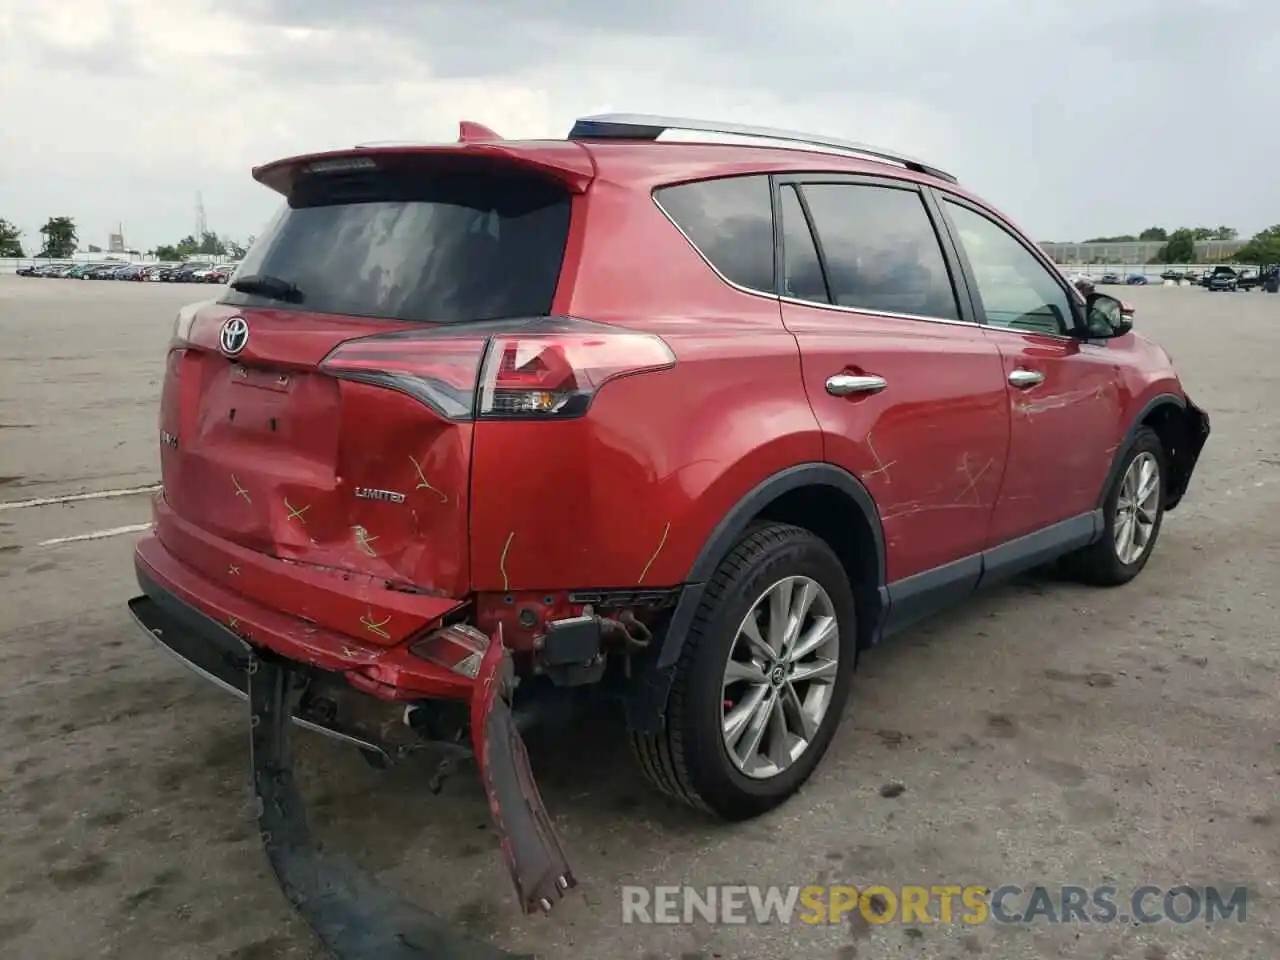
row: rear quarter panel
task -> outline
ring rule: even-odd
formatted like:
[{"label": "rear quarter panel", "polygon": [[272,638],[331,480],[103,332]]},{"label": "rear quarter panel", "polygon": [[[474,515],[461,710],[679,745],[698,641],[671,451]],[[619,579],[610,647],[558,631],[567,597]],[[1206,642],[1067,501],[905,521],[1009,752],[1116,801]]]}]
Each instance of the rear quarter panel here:
[{"label": "rear quarter panel", "polygon": [[472,478],[472,580],[476,591],[498,591],[676,585],[683,582],[714,527],[735,504],[763,479],[794,464],[822,460],[822,436],[804,393],[797,342],[782,326],[778,300],[738,291],[719,278],[655,206],[646,189],[597,181],[589,193],[575,201],[575,231],[585,231],[591,242],[574,244],[557,297],[556,312],[658,334],[678,359],[674,369],[616,379],[603,386],[583,419],[556,423],[480,422],[475,433]]}]

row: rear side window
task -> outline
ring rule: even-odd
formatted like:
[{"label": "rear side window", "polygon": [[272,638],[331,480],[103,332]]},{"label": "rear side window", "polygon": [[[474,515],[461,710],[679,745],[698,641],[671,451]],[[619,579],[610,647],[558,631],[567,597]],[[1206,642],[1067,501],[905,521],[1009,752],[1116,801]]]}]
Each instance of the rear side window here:
[{"label": "rear side window", "polygon": [[761,174],[695,182],[659,189],[655,194],[657,201],[712,266],[728,280],[749,289],[772,293],[775,288],[773,217],[769,178]]},{"label": "rear side window", "polygon": [[229,290],[223,302],[248,306],[289,306],[309,312],[440,323],[549,314],[559,277],[569,230],[571,199],[566,189],[542,178],[490,170],[429,169],[305,175],[239,267],[236,284],[267,277],[250,292]]},{"label": "rear side window", "polygon": [[953,320],[960,319],[957,303],[939,240],[919,194],[914,190],[862,184],[809,184],[802,188],[814,224],[824,261],[832,300],[836,305],[872,311]]}]

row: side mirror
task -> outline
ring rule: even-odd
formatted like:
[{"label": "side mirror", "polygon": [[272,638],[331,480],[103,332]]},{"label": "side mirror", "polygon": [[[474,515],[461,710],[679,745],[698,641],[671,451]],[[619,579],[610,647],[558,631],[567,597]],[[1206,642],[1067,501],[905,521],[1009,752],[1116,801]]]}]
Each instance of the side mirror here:
[{"label": "side mirror", "polygon": [[1086,336],[1093,338],[1113,338],[1125,335],[1133,329],[1133,307],[1105,294],[1093,292],[1086,299]]}]

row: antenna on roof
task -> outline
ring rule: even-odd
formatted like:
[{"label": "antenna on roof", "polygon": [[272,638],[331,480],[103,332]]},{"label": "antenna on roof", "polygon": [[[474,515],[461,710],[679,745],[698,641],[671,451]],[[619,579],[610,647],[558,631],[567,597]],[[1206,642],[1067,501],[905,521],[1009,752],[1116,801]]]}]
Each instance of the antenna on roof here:
[{"label": "antenna on roof", "polygon": [[[777,146],[851,154],[893,163],[913,171],[956,183],[956,177],[938,168],[897,152],[864,144],[822,136],[780,129],[659,116],[627,114],[602,114],[578,119],[567,137],[571,140],[594,139],[622,139],[660,141],[665,134],[684,132],[771,141]],[[710,138],[706,142],[716,142]]]},{"label": "antenna on roof", "polygon": [[473,121],[463,120],[459,124],[459,130],[458,143],[464,143],[499,140],[504,139],[492,129]]}]

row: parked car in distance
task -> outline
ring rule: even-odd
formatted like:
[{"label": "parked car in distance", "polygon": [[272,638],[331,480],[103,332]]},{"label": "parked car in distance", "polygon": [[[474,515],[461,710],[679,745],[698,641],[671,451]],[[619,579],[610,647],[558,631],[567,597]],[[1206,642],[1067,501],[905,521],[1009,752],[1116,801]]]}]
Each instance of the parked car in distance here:
[{"label": "parked car in distance", "polygon": [[1109,272],[1102,275],[1098,282],[1102,284],[1120,284],[1122,281],[1119,274]]},{"label": "parked car in distance", "polygon": [[1246,268],[1238,272],[1237,277],[1237,290],[1250,291],[1256,288],[1263,286],[1265,277],[1261,268]]},{"label": "parked car in distance", "polygon": [[78,263],[60,276],[69,279],[91,279],[91,274],[101,270],[105,267],[111,265],[100,262]]},{"label": "parked car in distance", "polygon": [[1148,285],[1148,278],[1143,274],[1138,274],[1130,274],[1125,281],[1127,285]]},{"label": "parked car in distance", "polygon": [[111,279],[114,274],[123,266],[128,266],[117,261],[113,261],[95,264],[85,271],[82,275],[83,279],[98,280],[102,280]]},{"label": "parked car in distance", "polygon": [[227,264],[218,264],[216,265],[210,265],[193,272],[192,278],[193,282],[208,283],[222,282],[218,277],[225,277],[227,273]]},{"label": "parked car in distance", "polygon": [[575,883],[532,780],[516,723],[548,704],[621,702],[639,767],[660,791],[730,821],[760,816],[800,790],[827,751],[848,700],[857,654],[988,585],[1053,561],[1082,582],[1116,587],[1140,576],[1168,513],[1182,501],[1210,429],[1163,348],[1137,333],[1121,301],[1096,291],[1083,297],[1028,235],[946,172],[896,152],[782,131],[665,118],[610,115],[580,119],[564,141],[510,141],[463,123],[458,144],[359,148],[285,159],[254,168],[255,179],[283,196],[280,211],[226,289],[178,312],[167,351],[157,427],[162,489],[133,558],[140,592],[128,605],[147,636],[252,705],[250,760],[267,858],[324,895],[290,897],[324,939],[335,916],[376,916],[341,904],[359,886],[310,855],[284,746],[291,716],[386,763],[425,745],[474,755],[523,909],[548,911]]},{"label": "parked car in distance", "polygon": [[219,265],[203,273],[202,282],[217,284],[226,284],[234,274],[239,265],[238,263],[229,263]]},{"label": "parked car in distance", "polygon": [[63,261],[43,261],[18,268],[16,272],[17,276],[32,277],[48,277],[60,270],[68,269],[75,264]]},{"label": "parked car in distance", "polygon": [[211,268],[212,264],[201,261],[190,261],[181,265],[176,269],[170,272],[166,279],[170,282],[181,282],[186,283],[197,282],[197,274]]},{"label": "parked car in distance", "polygon": [[1213,268],[1207,279],[1206,286],[1210,292],[1235,292],[1238,287],[1238,274],[1232,267],[1220,265]]}]

